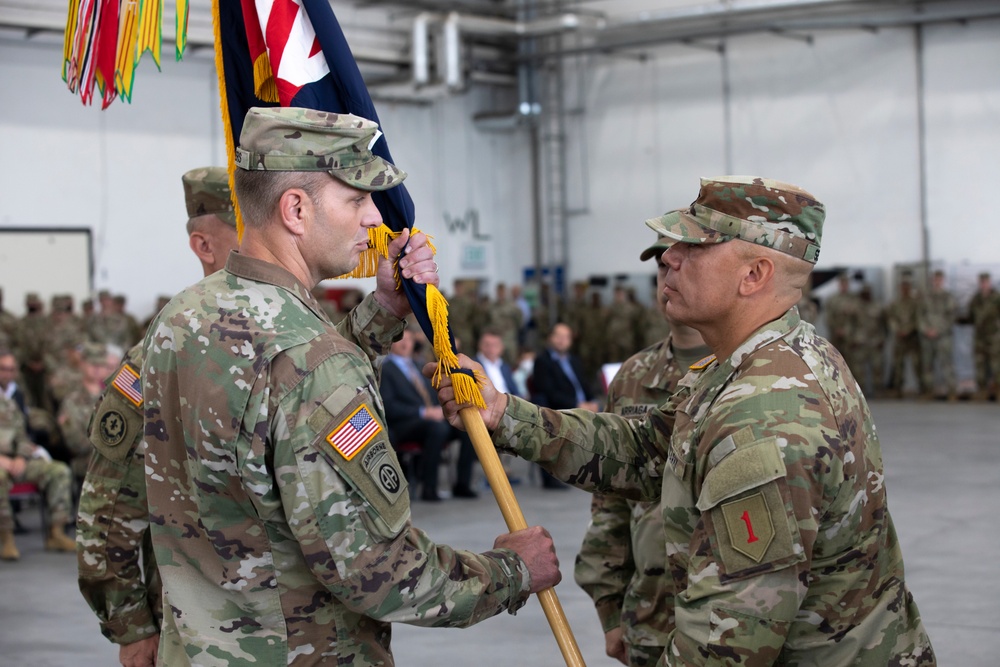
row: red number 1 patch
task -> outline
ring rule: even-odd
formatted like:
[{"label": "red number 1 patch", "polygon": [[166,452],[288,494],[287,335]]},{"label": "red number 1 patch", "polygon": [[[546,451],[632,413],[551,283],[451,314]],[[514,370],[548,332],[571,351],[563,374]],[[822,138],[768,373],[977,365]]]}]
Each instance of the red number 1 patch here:
[{"label": "red number 1 patch", "polygon": [[749,536],[747,540],[747,545],[758,541],[759,538],[755,536],[752,525],[748,511],[744,511],[740,519],[745,522],[747,530]]}]

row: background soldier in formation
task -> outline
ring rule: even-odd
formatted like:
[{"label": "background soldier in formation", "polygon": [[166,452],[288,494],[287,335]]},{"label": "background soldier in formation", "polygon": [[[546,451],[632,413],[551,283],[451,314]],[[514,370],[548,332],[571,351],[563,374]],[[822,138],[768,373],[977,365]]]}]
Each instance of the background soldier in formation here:
[{"label": "background soldier in formation", "polygon": [[974,351],[974,360],[977,390],[977,397],[981,400],[992,399],[996,397],[998,378],[1000,378],[1000,294],[993,287],[990,274],[985,272],[979,274],[976,294],[971,298],[968,308],[970,319],[973,325]]},{"label": "background soldier in formation", "polygon": [[881,305],[874,300],[870,285],[864,283],[858,295],[857,317],[851,331],[849,344],[851,352],[848,361],[855,378],[867,396],[872,397],[876,396],[877,388],[883,387],[884,365],[884,345],[886,333],[885,313]]},{"label": "background soldier in formation", "polygon": [[924,398],[928,399],[933,397],[935,388],[935,372],[938,367],[946,384],[948,400],[957,401],[956,384],[953,357],[953,329],[958,313],[957,301],[952,294],[944,288],[945,277],[943,271],[935,271],[932,276],[931,289],[922,301],[918,319],[919,325]]},{"label": "background soldier in formation", "polygon": [[515,364],[517,359],[519,333],[523,325],[523,319],[521,310],[513,301],[508,298],[507,289],[505,283],[498,283],[496,287],[496,301],[489,305],[486,315],[487,326],[477,333],[480,338],[486,329],[491,329],[498,333],[504,345],[503,359],[510,365]]},{"label": "background soldier in formation", "polygon": [[921,363],[919,329],[920,301],[914,293],[910,275],[904,275],[899,285],[899,298],[888,306],[886,310],[887,325],[893,340],[892,374],[889,388],[898,398],[902,398],[906,379],[906,362],[909,358],[918,382],[921,395],[927,394],[928,388],[924,385],[925,379]]},{"label": "background soldier in formation", "polygon": [[825,307],[826,321],[830,343],[832,343],[851,365],[851,334],[858,321],[858,297],[850,291],[850,278],[847,273],[843,273],[838,276],[838,292],[827,300]]}]

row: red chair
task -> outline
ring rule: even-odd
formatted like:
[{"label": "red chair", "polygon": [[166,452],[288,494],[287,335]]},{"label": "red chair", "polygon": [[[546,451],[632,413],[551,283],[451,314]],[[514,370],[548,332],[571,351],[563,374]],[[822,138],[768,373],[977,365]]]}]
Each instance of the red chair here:
[{"label": "red chair", "polygon": [[17,482],[10,488],[9,498],[12,503],[16,503],[22,507],[33,504],[40,507],[43,532],[47,532],[49,524],[48,508],[40,488],[36,484],[29,482]]}]

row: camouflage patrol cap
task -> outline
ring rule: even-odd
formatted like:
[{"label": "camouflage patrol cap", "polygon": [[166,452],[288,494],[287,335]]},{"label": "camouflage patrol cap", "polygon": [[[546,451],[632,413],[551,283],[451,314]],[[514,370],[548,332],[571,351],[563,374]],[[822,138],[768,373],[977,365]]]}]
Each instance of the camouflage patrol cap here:
[{"label": "camouflage patrol cap", "polygon": [[36,292],[30,292],[25,295],[25,305],[44,305],[38,293]]},{"label": "camouflage patrol cap", "polygon": [[227,224],[236,228],[236,219],[231,194],[228,171],[222,167],[209,167],[194,168],[182,176],[186,207],[189,219],[209,214],[214,215]]},{"label": "camouflage patrol cap", "polygon": [[245,170],[301,171],[324,171],[346,184],[364,191],[376,191],[389,189],[401,183],[406,174],[384,159],[373,154],[371,149],[380,134],[376,123],[351,114],[339,114],[292,107],[275,107],[271,108],[252,108],[248,111],[240,137],[240,146],[236,152],[236,166]]},{"label": "camouflage patrol cap", "polygon": [[654,243],[640,253],[640,261],[646,261],[651,258],[659,258],[665,250],[669,248],[674,242],[674,240],[661,234]]},{"label": "camouflage patrol cap", "polygon": [[93,342],[85,342],[80,347],[81,359],[86,363],[94,365],[104,364],[107,359],[108,353],[108,348],[105,344]]},{"label": "camouflage patrol cap", "polygon": [[682,242],[694,244],[720,243],[737,238],[771,248],[815,264],[819,256],[825,207],[809,193],[794,185],[757,177],[741,176],[724,176],[715,178],[703,178],[698,198],[688,208],[671,211],[660,217],[645,221],[647,225],[660,234]]}]

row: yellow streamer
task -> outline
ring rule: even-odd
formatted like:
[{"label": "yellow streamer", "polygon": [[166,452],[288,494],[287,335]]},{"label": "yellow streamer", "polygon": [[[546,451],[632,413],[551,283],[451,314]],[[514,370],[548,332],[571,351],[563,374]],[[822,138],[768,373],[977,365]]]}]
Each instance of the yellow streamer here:
[{"label": "yellow streamer", "polygon": [[69,83],[69,68],[73,50],[73,46],[78,26],[79,0],[69,0],[69,5],[66,29],[64,35],[64,59],[62,77],[65,82]]},{"label": "yellow streamer", "polygon": [[137,61],[148,50],[152,55],[157,68],[161,69],[160,61],[162,40],[161,28],[162,24],[162,0],[142,0],[139,13],[139,29],[137,49]]},{"label": "yellow streamer", "polygon": [[139,6],[138,0],[124,0],[121,8],[122,14],[116,54],[115,78],[116,88],[120,93],[122,99],[131,102],[132,91],[135,75],[137,53]]},{"label": "yellow streamer", "polygon": [[189,12],[189,0],[177,0],[176,5],[176,41],[176,60],[180,61],[186,47]]}]

